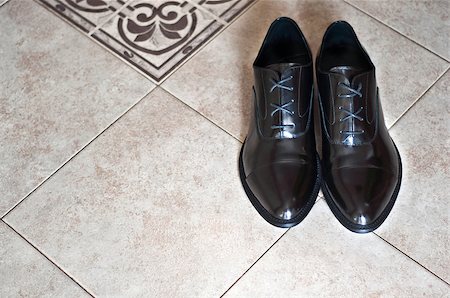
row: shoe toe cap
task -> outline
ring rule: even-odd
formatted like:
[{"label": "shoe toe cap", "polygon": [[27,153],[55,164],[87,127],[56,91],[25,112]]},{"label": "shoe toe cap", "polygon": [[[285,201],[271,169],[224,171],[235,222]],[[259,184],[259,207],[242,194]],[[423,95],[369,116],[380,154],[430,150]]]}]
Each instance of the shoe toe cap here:
[{"label": "shoe toe cap", "polygon": [[272,216],[283,221],[288,221],[293,219],[299,215],[313,198],[311,197],[316,181],[315,169],[310,165],[298,163],[277,163],[257,168],[247,178],[247,183],[258,201],[267,212]]},{"label": "shoe toe cap", "polygon": [[386,209],[393,195],[397,180],[395,175],[388,171],[378,168],[345,168],[334,170],[332,174],[333,186],[332,197],[343,215],[352,223],[356,225],[365,226],[373,225]]}]

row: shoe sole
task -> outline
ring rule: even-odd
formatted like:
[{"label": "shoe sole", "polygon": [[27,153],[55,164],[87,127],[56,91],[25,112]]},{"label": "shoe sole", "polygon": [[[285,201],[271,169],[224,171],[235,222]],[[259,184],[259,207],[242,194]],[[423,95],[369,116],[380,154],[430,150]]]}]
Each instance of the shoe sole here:
[{"label": "shoe sole", "polygon": [[300,223],[308,214],[312,208],[315,202],[319,192],[321,184],[321,169],[320,160],[316,153],[317,173],[315,185],[310,195],[306,205],[305,205],[297,216],[289,220],[283,220],[275,217],[271,214],[264,208],[250,189],[246,182],[246,178],[243,167],[242,155],[243,151],[244,145],[243,145],[240,152],[239,161],[239,165],[240,179],[246,194],[252,204],[259,214],[268,222],[273,225],[277,227],[284,228],[289,228],[294,226]]},{"label": "shoe sole", "polygon": [[367,233],[372,232],[378,228],[383,223],[390,213],[394,205],[399,192],[402,178],[402,164],[400,154],[394,142],[394,145],[397,153],[399,164],[399,175],[397,183],[393,193],[387,205],[379,217],[372,223],[368,225],[362,225],[356,224],[348,220],[345,216],[339,209],[334,201],[332,196],[324,179],[322,183],[322,191],[324,195],[326,201],[332,212],[338,220],[344,227],[353,232],[358,233]]}]

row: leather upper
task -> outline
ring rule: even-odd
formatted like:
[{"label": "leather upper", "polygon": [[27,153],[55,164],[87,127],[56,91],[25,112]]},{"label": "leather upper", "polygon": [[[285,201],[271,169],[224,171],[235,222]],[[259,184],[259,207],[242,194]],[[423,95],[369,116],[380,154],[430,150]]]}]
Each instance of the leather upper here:
[{"label": "leather upper", "polygon": [[[259,63],[257,58],[254,65],[253,110],[250,121],[249,131],[242,150],[242,158],[245,181],[254,196],[262,207],[276,220],[287,221],[294,220],[315,197],[313,193],[317,178],[317,161],[316,157],[312,107],[313,95],[313,65],[311,55],[301,32],[295,33],[302,37],[299,42],[305,43],[297,47],[302,48],[307,52],[297,52],[292,55],[286,54],[280,56],[296,56],[301,58],[289,60],[264,59],[264,63]],[[285,18],[280,18],[273,23],[258,56],[266,56],[265,49],[265,44],[275,44],[271,37],[278,38],[277,26],[284,27],[289,26],[299,31],[298,27],[292,20]],[[274,51],[281,50],[278,46]]]},{"label": "leather upper", "polygon": [[[357,39],[356,35],[350,25],[344,22],[336,22],[330,26],[325,34],[320,53],[317,58],[316,66],[322,129],[322,163],[324,175],[324,186],[329,194],[330,198],[350,223],[361,227],[375,224],[386,208],[394,195],[396,187],[399,182],[400,162],[397,151],[385,125],[375,77],[375,68]],[[326,35],[348,35],[344,38]]]}]

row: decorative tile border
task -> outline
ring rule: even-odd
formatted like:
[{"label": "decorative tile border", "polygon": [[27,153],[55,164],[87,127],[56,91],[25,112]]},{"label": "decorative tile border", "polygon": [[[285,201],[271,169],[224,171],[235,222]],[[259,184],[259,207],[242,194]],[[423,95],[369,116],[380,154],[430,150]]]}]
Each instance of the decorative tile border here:
[{"label": "decorative tile border", "polygon": [[65,19],[86,33],[93,31],[97,26],[103,24],[125,5],[128,0],[38,0],[41,2]]},{"label": "decorative tile border", "polygon": [[177,1],[137,0],[128,5],[115,17],[91,36],[97,40],[156,81],[160,81],[224,26],[209,15],[186,1]]},{"label": "decorative tile border", "polygon": [[232,20],[255,0],[112,0],[37,0],[77,27],[156,82],[160,82],[224,27],[226,23]]}]

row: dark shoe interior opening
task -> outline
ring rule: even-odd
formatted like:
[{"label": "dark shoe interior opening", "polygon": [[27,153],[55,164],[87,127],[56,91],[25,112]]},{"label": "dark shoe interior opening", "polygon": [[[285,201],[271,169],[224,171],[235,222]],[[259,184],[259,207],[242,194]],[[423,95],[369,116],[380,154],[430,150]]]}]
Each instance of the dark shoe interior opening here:
[{"label": "dark shoe interior opening", "polygon": [[272,24],[266,37],[262,47],[254,63],[254,65],[261,67],[267,67],[268,65],[284,63],[296,63],[301,65],[305,65],[310,63],[312,59],[306,43],[297,25],[290,20],[285,18],[280,18]]},{"label": "dark shoe interior opening", "polygon": [[350,66],[356,68],[356,69],[367,70],[371,68],[372,64],[369,58],[358,42],[356,35],[348,23],[343,22],[339,22],[334,24],[331,28],[329,28],[323,40],[321,56],[319,68],[324,71],[328,71],[334,67],[343,66]]}]

